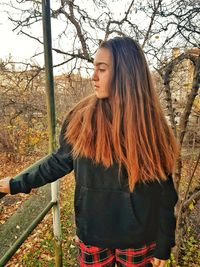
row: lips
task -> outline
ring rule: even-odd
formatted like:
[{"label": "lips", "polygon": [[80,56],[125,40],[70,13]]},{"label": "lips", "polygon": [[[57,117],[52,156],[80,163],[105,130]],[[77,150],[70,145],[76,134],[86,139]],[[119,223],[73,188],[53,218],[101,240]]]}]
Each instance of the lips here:
[{"label": "lips", "polygon": [[99,88],[99,86],[94,85],[95,90],[98,90]]}]

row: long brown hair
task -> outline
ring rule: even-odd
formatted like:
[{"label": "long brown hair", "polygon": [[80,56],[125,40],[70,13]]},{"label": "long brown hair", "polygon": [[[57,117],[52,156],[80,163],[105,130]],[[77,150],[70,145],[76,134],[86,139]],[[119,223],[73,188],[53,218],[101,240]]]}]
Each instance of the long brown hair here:
[{"label": "long brown hair", "polygon": [[168,125],[157,96],[154,87],[148,66],[145,57],[141,48],[135,41],[128,37],[117,37],[101,43],[100,48],[107,48],[111,52],[113,63],[113,74],[109,98],[99,99],[94,95],[89,96],[76,105],[68,115],[67,120],[68,126],[65,136],[68,142],[72,144],[74,157],[82,156],[91,158],[97,163],[101,163],[106,167],[111,166],[115,160],[119,165],[119,171],[123,165],[127,171],[130,191],[133,191],[135,183],[139,181],[145,182],[159,180],[166,180],[168,175],[172,173],[174,169],[179,147],[172,130]]}]

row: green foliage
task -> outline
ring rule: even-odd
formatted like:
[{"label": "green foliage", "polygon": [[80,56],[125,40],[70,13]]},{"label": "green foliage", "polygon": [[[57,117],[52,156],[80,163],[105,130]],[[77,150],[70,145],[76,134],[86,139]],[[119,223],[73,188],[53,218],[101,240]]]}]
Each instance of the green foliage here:
[{"label": "green foliage", "polygon": [[55,266],[54,254],[53,235],[52,233],[48,231],[45,235],[45,238],[33,249],[35,250],[31,250],[23,254],[22,261],[22,266],[31,267],[42,267],[46,266],[47,267],[51,267]]},{"label": "green foliage", "polygon": [[[174,256],[171,252],[170,258],[167,262],[166,266],[164,267],[170,267],[175,265],[175,261]],[[177,265],[176,267],[178,267]]]},{"label": "green foliage", "polygon": [[31,267],[42,267],[46,266],[47,267],[51,267],[55,266],[55,261],[47,255],[42,255],[43,260],[42,258],[41,260],[41,252],[39,250],[35,250],[33,253],[31,252],[28,253],[23,256],[22,262],[22,266]]},{"label": "green foliage", "polygon": [[192,211],[194,208],[195,206],[195,202],[196,204],[195,200],[192,200],[192,201],[189,206],[189,209]]},{"label": "green foliage", "polygon": [[185,236],[184,237],[181,250],[181,256],[180,263],[181,267],[189,267],[187,266],[194,267],[199,267],[200,265],[200,245],[199,243],[192,233],[191,228],[192,227],[189,227]]}]

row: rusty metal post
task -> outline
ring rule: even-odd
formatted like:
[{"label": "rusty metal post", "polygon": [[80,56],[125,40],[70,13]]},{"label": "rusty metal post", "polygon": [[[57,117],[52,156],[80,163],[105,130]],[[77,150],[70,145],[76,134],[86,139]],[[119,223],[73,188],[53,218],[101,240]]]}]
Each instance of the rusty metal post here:
[{"label": "rusty metal post", "polygon": [[[54,151],[56,147],[55,137],[56,127],[55,111],[54,88],[53,72],[52,55],[52,49],[51,28],[50,5],[50,0],[42,0],[42,5],[43,27],[44,50],[45,62],[46,86],[47,103],[48,115],[49,139],[49,151],[50,153]],[[55,265],[57,267],[62,267],[62,257],[61,234],[60,214],[59,197],[59,181],[55,181],[57,182],[52,183],[51,187],[52,197],[52,202],[57,203],[57,204],[53,206],[53,227],[55,243],[55,256],[56,260]]]}]

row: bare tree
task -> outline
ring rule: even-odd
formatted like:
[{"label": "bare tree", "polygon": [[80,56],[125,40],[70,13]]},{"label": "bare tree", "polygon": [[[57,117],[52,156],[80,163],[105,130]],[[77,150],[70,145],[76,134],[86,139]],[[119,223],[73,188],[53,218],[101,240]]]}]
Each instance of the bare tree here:
[{"label": "bare tree", "polygon": [[[200,6],[198,0],[146,0],[142,1],[136,0],[126,0],[128,1],[116,0],[109,1],[101,0],[88,0],[85,6],[85,1],[77,0],[62,0],[53,2],[51,9],[53,36],[53,44],[54,68],[67,67],[67,75],[75,71],[76,75],[81,68],[81,73],[90,73],[91,64],[95,53],[101,40],[105,40],[116,35],[122,36],[127,35],[132,37],[140,43],[144,50],[151,68],[158,72],[160,79],[160,88],[162,87],[164,95],[164,107],[171,126],[180,143],[180,155],[177,164],[177,168],[174,180],[177,189],[184,197],[180,199],[177,206],[178,228],[180,230],[180,222],[184,215],[189,203],[194,199],[199,200],[199,190],[198,186],[192,188],[191,185],[197,167],[194,167],[194,173],[187,178],[189,182],[183,193],[179,186],[183,176],[181,171],[183,166],[183,149],[193,114],[197,112],[197,120],[199,115],[198,106],[194,104],[198,96],[198,92],[200,79],[200,63],[199,52],[200,44],[199,40],[200,28]],[[37,57],[43,53],[41,1],[33,0],[10,0],[9,4],[6,3],[2,4],[7,11],[9,19],[13,22],[13,29],[19,34],[25,35],[40,45],[40,51],[34,54],[33,57]],[[182,81],[188,70],[186,69],[179,71],[180,66],[184,66],[185,62],[190,62],[192,70],[192,84],[187,86],[187,92],[185,91]],[[173,48],[178,47],[182,52],[174,58],[171,56]],[[65,91],[63,92],[73,99],[79,95],[81,91],[77,91],[73,96],[72,91]],[[178,247],[176,251],[176,261],[180,252],[181,235],[177,234],[178,238]],[[176,92],[180,92],[185,97],[177,100]],[[57,84],[62,88],[63,84],[60,79]],[[197,48],[197,52],[194,56],[193,48]],[[194,141],[195,146],[199,145],[198,141]],[[180,79],[177,78],[177,73],[180,73]],[[71,82],[70,79],[68,85],[73,86]],[[2,64],[1,69],[6,67]],[[37,31],[39,27],[42,31]]]}]

